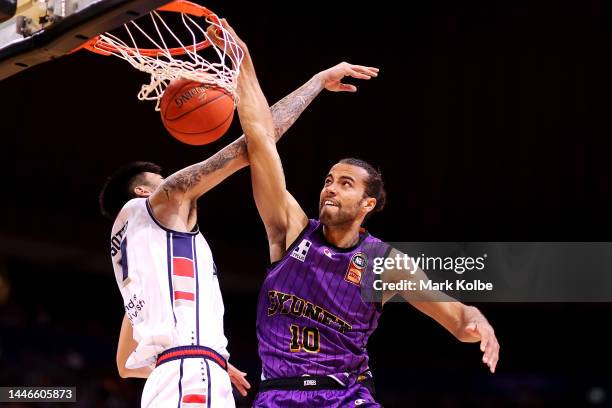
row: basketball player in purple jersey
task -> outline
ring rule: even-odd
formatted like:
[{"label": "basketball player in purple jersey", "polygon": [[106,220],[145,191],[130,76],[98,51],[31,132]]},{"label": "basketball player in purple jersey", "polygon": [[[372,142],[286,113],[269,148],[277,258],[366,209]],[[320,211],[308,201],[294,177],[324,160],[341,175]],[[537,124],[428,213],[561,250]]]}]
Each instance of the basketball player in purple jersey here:
[{"label": "basketball player in purple jersey", "polygon": [[[220,397],[221,392],[227,394],[227,376],[243,395],[250,386],[242,373],[227,363],[226,341],[222,327],[223,306],[216,281],[216,269],[205,241],[197,229],[196,200],[230,175],[249,164],[244,136],[208,159],[179,171],[164,180],[159,167],[153,163],[137,162],[121,169],[109,178],[100,196],[102,213],[115,221],[111,242],[111,252],[118,284],[123,296],[126,313],[122,324],[117,354],[117,365],[121,376],[148,378],[143,395],[143,406],[167,406],[179,404],[204,403],[209,407],[233,407],[231,394]],[[303,86],[276,104],[272,109],[276,135],[280,138],[305,109],[308,103],[296,106],[295,100],[300,98],[311,82],[330,81],[343,71],[345,63],[319,73]],[[210,283],[208,290],[202,290],[204,283]],[[185,243],[189,245],[189,251],[184,250]]]},{"label": "basketball player in purple jersey", "polygon": [[[260,293],[257,314],[257,330],[259,353],[262,363],[262,382],[254,407],[379,407],[373,399],[366,347],[369,336],[376,328],[382,305],[362,300],[360,287],[367,264],[372,258],[389,255],[390,248],[360,228],[366,217],[384,208],[385,196],[381,174],[369,164],[357,159],[344,159],[333,166],[325,178],[319,204],[319,219],[309,219],[291,194],[287,193],[281,162],[276,149],[273,120],[265,98],[259,86],[247,47],[242,41],[238,40],[245,53],[238,82],[239,116],[247,141],[254,197],[268,236],[271,264]],[[436,320],[460,340],[467,342],[481,342],[484,363],[494,372],[498,358],[499,346],[491,326],[478,309],[456,302],[418,301],[411,304]],[[345,75],[366,80],[377,76],[378,68],[346,66],[332,81],[311,82],[304,90],[302,99],[296,100],[296,110],[307,104],[323,89],[355,92],[355,86],[341,83]],[[419,300],[440,299],[441,293],[430,295],[424,292]],[[384,292],[382,302],[390,299],[396,292]],[[386,279],[395,280],[404,276],[391,272]]]}]

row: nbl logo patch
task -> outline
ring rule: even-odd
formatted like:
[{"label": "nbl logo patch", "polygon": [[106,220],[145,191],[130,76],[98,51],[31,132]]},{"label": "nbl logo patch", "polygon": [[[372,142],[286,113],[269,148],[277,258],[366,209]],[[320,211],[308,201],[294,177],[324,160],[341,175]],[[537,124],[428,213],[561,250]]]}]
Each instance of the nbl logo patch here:
[{"label": "nbl logo patch", "polygon": [[303,239],[301,243],[292,251],[291,256],[292,257],[302,262],[304,262],[306,256],[312,244],[311,242],[305,239]]},{"label": "nbl logo patch", "polygon": [[358,286],[359,286],[361,281],[362,273],[367,266],[367,258],[365,254],[361,252],[358,252],[353,255],[350,260],[347,272],[345,276],[345,280]]}]

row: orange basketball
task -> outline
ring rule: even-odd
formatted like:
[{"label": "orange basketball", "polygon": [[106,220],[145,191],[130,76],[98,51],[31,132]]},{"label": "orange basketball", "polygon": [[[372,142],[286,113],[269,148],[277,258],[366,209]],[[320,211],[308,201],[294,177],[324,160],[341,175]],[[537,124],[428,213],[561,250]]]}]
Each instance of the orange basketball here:
[{"label": "orange basketball", "polygon": [[163,124],[173,137],[184,143],[192,145],[202,145],[213,142],[219,138],[227,131],[232,121],[234,113],[234,102],[232,97],[223,89],[186,79],[179,79],[171,82],[165,90],[160,102],[161,115]]}]

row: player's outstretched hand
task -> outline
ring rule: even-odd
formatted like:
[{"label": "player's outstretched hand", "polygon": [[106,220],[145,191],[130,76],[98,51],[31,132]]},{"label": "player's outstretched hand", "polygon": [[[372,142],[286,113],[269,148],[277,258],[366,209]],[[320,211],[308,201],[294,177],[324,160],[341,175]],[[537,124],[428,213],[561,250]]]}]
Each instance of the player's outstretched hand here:
[{"label": "player's outstretched hand", "polygon": [[485,318],[470,321],[465,328],[465,332],[476,339],[480,341],[480,350],[484,353],[482,361],[489,367],[491,373],[495,373],[496,366],[499,359],[499,353],[500,347],[494,332],[493,328]]},{"label": "player's outstretched hand", "polygon": [[[225,45],[224,38],[219,27],[213,24],[208,27],[206,34],[208,39],[221,49],[224,49]],[[242,49],[242,51],[247,52],[247,47],[245,43],[240,38],[226,20],[227,19],[220,19],[219,23],[229,34],[233,39],[236,45]],[[236,52],[229,39],[228,46],[226,50],[230,55],[234,56],[236,55],[232,55]]]},{"label": "player's outstretched hand", "polygon": [[326,89],[333,92],[356,92],[357,90],[356,86],[349,84],[345,84],[341,82],[343,78],[349,76],[354,78],[367,80],[378,76],[379,69],[374,67],[369,67],[358,65],[354,65],[343,61],[342,63],[314,75],[321,80],[324,87]]},{"label": "player's outstretched hand", "polygon": [[247,381],[245,372],[242,372],[232,365],[228,363],[228,374],[230,378],[231,382],[238,391],[242,396],[246,396],[248,391],[251,387],[250,383]]}]

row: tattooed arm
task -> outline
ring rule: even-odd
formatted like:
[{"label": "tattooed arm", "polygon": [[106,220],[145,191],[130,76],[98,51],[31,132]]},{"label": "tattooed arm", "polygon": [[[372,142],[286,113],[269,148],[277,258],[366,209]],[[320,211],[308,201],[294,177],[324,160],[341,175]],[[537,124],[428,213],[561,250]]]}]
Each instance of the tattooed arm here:
[{"label": "tattooed arm", "polygon": [[[206,160],[188,167],[173,174],[166,180],[162,186],[163,195],[168,199],[178,191],[184,193],[189,191],[191,196],[197,198],[218,184],[231,174],[249,165],[245,135],[243,135],[221,150]],[[276,143],[295,122],[307,107],[324,88],[320,78],[322,71],[299,88],[279,101],[270,108],[275,128],[274,138]]]},{"label": "tattooed arm", "polygon": [[[355,65],[343,62],[317,74],[308,82],[271,108],[275,126],[276,137],[283,133],[292,125],[302,112],[324,88],[332,92],[357,92],[356,86],[340,82],[347,76],[360,79],[369,79],[378,75],[378,68]],[[290,193],[286,191],[286,205],[287,221],[284,250],[295,241],[306,225],[309,220],[300,205]],[[282,107],[283,116],[276,114],[275,110],[277,106]],[[272,261],[278,259],[279,253],[271,257]],[[285,253],[281,250],[281,256]]]},{"label": "tattooed arm", "polygon": [[[191,230],[195,223],[195,200],[231,175],[249,164],[245,136],[243,135],[227,146],[206,160],[183,169],[168,177],[162,185],[149,199],[155,214],[161,222],[170,228]],[[274,138],[277,142],[293,124],[319,93],[324,89],[332,91],[355,91],[354,86],[339,83],[343,76],[345,66],[351,67],[350,64],[342,63],[317,74],[299,88],[282,99],[270,108],[275,128]],[[290,196],[290,205],[300,207]],[[305,215],[298,220],[307,220]]]},{"label": "tattooed arm", "polygon": [[268,236],[271,263],[281,259],[288,247],[292,244],[308,223],[308,218],[298,202],[286,189],[284,176],[280,158],[272,139],[288,129],[299,115],[324,88],[334,92],[354,92],[358,89],[353,85],[340,82],[347,76],[362,79],[369,79],[378,75],[378,68],[355,65],[344,62],[317,74],[308,82],[292,94],[293,98],[285,104],[282,100],[278,105],[282,106],[286,116],[274,117],[274,132],[269,132],[263,109],[267,104],[258,84],[254,69],[248,51],[246,50],[239,82],[238,90],[241,95],[239,110],[240,119],[248,141],[248,151],[250,163],[254,197]]},{"label": "tattooed arm", "polygon": [[[168,177],[162,185],[149,199],[152,208],[159,221],[168,227],[179,230],[190,230],[195,224],[194,202],[202,195],[217,185],[230,175],[249,165],[245,136],[239,138],[206,160],[183,169]],[[293,124],[306,108],[322,90],[325,82],[324,75],[328,70],[316,75],[301,87],[285,97],[274,105],[271,110],[275,128],[275,139],[277,142]]]},{"label": "tattooed arm", "polygon": [[[249,165],[245,135],[242,136],[206,160],[183,169],[168,177],[162,186],[161,190],[166,199],[169,199],[171,194],[178,192],[184,193],[189,191],[191,196],[195,196],[196,199],[238,170]],[[323,72],[320,72],[299,88],[279,101],[270,108],[275,128],[275,141],[278,141],[295,122],[307,107],[323,89],[320,77]],[[215,173],[220,173],[220,178],[206,180],[206,177]],[[202,181],[207,181],[207,184],[202,184]]]},{"label": "tattooed arm", "polygon": [[[279,260],[284,254],[294,230],[302,230],[308,221],[305,213],[293,197],[287,192],[282,164],[275,145],[277,132],[284,130],[294,122],[290,120],[274,123],[268,104],[259,84],[248,48],[226,21],[222,20],[223,25],[244,52],[237,88],[238,102],[237,107],[239,116],[247,141],[247,149],[250,163],[253,194],[260,216],[264,224],[268,238],[270,258],[272,262]],[[342,63],[315,76],[312,82],[297,91],[300,95],[299,101],[304,105],[308,104],[324,87],[334,91],[356,91],[356,86],[340,83],[345,76],[366,79],[377,75],[377,69]],[[298,103],[295,109],[302,109]]]}]

